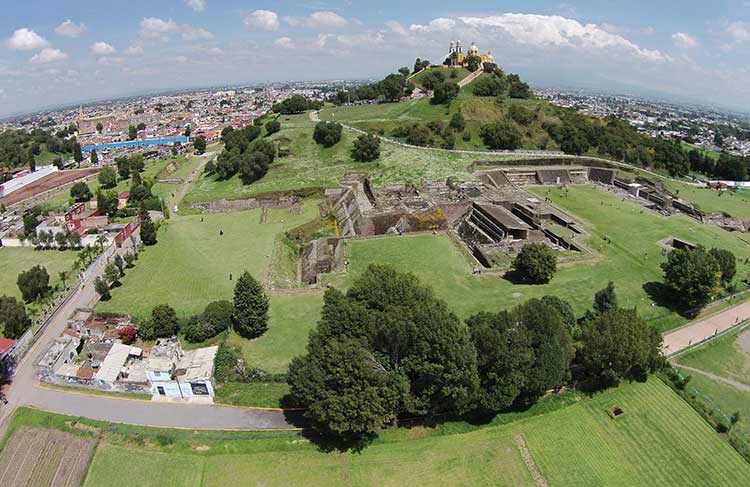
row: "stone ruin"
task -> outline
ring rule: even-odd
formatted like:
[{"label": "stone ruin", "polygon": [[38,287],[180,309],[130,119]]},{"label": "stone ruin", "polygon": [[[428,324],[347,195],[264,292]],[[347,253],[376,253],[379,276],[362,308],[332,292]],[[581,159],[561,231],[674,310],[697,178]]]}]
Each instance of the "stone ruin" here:
[{"label": "stone ruin", "polygon": [[300,203],[302,199],[294,195],[281,194],[270,197],[241,199],[231,200],[224,199],[206,202],[193,203],[191,207],[199,210],[203,213],[219,213],[234,212],[250,210],[261,208],[286,209],[295,207]]}]

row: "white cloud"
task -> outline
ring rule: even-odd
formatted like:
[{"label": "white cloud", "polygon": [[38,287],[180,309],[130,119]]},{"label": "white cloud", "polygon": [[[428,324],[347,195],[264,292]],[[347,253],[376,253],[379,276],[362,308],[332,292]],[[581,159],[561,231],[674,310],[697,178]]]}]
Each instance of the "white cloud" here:
[{"label": "white cloud", "polygon": [[308,17],[284,17],[284,21],[289,25],[293,27],[305,27],[316,30],[321,30],[340,29],[345,27],[349,24],[348,20],[339,15],[334,12],[326,11],[318,11],[320,12],[315,12]]},{"label": "white cloud", "polygon": [[698,42],[696,38],[686,33],[682,32],[677,32],[672,35],[672,40],[675,46],[682,49],[688,49],[693,48],[698,46]]},{"label": "white cloud", "polygon": [[388,29],[392,32],[400,36],[408,36],[409,32],[402,24],[397,21],[387,21],[385,24]]},{"label": "white cloud", "polygon": [[183,55],[180,55],[175,58],[175,59],[178,63],[182,63],[183,64],[188,62],[188,58],[187,57]]},{"label": "white cloud", "polygon": [[124,63],[125,59],[121,57],[103,56],[97,60],[97,64],[104,66],[120,65]]},{"label": "white cloud", "polygon": [[62,61],[67,59],[67,55],[59,49],[53,48],[44,48],[38,53],[33,56],[29,61],[33,64],[47,64]]},{"label": "white cloud", "polygon": [[276,39],[274,42],[274,46],[284,49],[294,49],[295,45],[292,39],[288,37],[283,37]]},{"label": "white cloud", "polygon": [[733,37],[735,41],[740,42],[745,42],[750,41],[750,22],[736,21],[729,24],[727,28],[728,33]]},{"label": "white cloud", "polygon": [[76,24],[72,20],[68,19],[59,25],[55,28],[55,32],[60,35],[68,37],[75,38],[81,34],[87,29],[83,23]]},{"label": "white cloud", "polygon": [[158,40],[165,41],[169,39],[169,35],[178,31],[178,25],[171,19],[165,20],[154,17],[147,17],[142,19],[141,24],[141,29],[139,34],[141,38],[149,40]]},{"label": "white cloud", "polygon": [[126,54],[130,56],[139,56],[144,54],[144,50],[142,46],[135,44],[137,45],[132,45],[127,48],[126,47],[125,54]]},{"label": "white cloud", "polygon": [[203,0],[186,0],[186,4],[193,10],[197,12],[201,12],[205,10],[206,6],[205,5],[205,1]]},{"label": "white cloud", "polygon": [[181,35],[183,40],[189,41],[204,40],[211,40],[215,38],[214,34],[204,29],[200,28],[195,28],[187,25],[183,26]]},{"label": "white cloud", "polygon": [[92,54],[99,56],[103,56],[110,55],[116,52],[116,49],[111,45],[105,42],[100,42],[95,43],[90,46],[90,50]]},{"label": "white cloud", "polygon": [[37,50],[49,46],[49,42],[32,30],[27,28],[21,28],[16,30],[10,38],[6,42],[6,44],[9,48],[19,50]]},{"label": "white cloud", "polygon": [[270,32],[279,30],[280,26],[278,14],[272,11],[264,10],[257,10],[245,16],[243,20],[244,24],[250,27],[254,27],[261,30]]},{"label": "white cloud", "polygon": [[618,50],[624,51],[644,60],[661,61],[667,59],[660,51],[643,48],[628,40],[621,35],[609,32],[595,24],[582,24],[575,20],[559,16],[508,13],[500,15],[483,17],[460,17],[456,19],[437,18],[426,25],[413,25],[409,28],[414,34],[460,32],[470,34],[479,38],[491,38],[496,35],[500,34],[517,44],[545,48],[579,48],[597,51]]}]

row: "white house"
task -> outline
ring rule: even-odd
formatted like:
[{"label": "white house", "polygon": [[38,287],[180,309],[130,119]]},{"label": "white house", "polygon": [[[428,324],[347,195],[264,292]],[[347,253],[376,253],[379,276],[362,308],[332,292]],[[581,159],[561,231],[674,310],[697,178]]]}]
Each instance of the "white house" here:
[{"label": "white house", "polygon": [[177,338],[159,339],[151,350],[146,367],[148,381],[151,385],[151,391],[154,398],[163,397],[185,399],[200,397],[212,398],[214,394],[212,379],[214,367],[214,359],[218,350],[217,346],[208,347],[194,350],[183,351]]}]

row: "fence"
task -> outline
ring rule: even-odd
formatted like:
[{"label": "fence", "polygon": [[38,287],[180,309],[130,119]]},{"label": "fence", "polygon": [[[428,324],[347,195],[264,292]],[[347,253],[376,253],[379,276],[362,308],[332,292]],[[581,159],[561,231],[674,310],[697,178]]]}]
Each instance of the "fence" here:
[{"label": "fence", "polygon": [[[667,382],[707,421],[715,428],[717,432],[726,434],[729,444],[748,461],[750,461],[750,427],[738,421],[733,424],[732,419],[734,413],[727,414],[712,398],[690,384],[688,378],[677,368],[673,368],[674,376],[668,378]],[[677,384],[683,384],[682,388]],[[674,377],[678,378],[676,382]]]}]

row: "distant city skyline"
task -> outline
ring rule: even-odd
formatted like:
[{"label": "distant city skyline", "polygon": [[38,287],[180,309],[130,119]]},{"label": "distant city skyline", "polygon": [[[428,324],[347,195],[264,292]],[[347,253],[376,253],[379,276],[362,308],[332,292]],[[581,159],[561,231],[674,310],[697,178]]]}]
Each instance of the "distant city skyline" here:
[{"label": "distant city skyline", "polygon": [[102,1],[39,0],[32,2],[13,2],[6,6],[0,24],[0,117],[41,108],[155,91],[290,80],[356,79],[383,76],[403,65],[411,66],[417,56],[441,63],[451,40],[461,39],[467,47],[474,40],[483,51],[491,51],[505,71],[516,72],[533,84],[677,98],[749,112],[750,108],[750,64],[746,53],[750,44],[750,0],[633,2],[569,1],[563,3],[535,1],[482,2],[471,0],[459,2],[331,1],[300,3],[284,1],[192,0],[130,1],[126,8],[114,8]]}]

